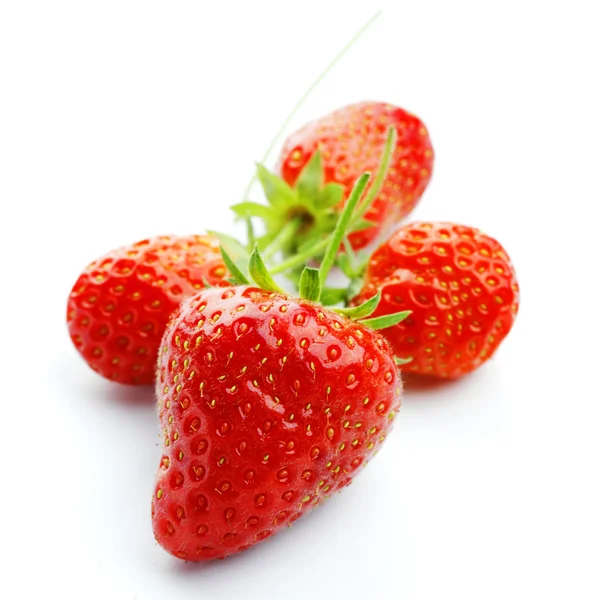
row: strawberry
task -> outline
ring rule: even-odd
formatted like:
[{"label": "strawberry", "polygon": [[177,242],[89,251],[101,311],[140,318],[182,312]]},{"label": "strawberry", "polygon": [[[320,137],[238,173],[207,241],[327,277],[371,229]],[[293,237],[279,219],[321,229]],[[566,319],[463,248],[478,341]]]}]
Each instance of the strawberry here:
[{"label": "strawberry", "polygon": [[389,127],[394,127],[397,134],[397,144],[382,187],[365,217],[369,225],[364,229],[350,234],[350,241],[354,249],[362,248],[374,240],[381,230],[403,218],[411,212],[425,190],[431,177],[434,158],[432,145],[426,128],[420,119],[401,108],[386,103],[372,102],[364,102],[344,107],[307,124],[287,138],[280,155],[278,168],[283,179],[292,187],[297,183],[303,170],[320,148],[324,184],[334,182],[342,186],[342,197],[346,198],[357,177],[365,171],[376,172],[381,159]]},{"label": "strawberry", "polygon": [[92,369],[109,379],[128,384],[150,384],[154,382],[156,362],[159,344],[170,315],[184,298],[203,288],[206,282],[216,285],[228,285],[225,279],[228,273],[219,252],[219,243],[214,237],[197,235],[185,237],[163,236],[144,240],[115,250],[90,264],[79,277],[69,296],[67,312],[68,329],[74,345]]},{"label": "strawberry", "polygon": [[368,174],[358,179],[328,245],[319,270],[306,266],[300,279],[300,299],[283,293],[267,270],[257,246],[249,258],[248,273],[260,287],[254,287],[222,248],[223,258],[235,287],[205,289],[183,303],[166,329],[159,354],[156,388],[165,449],[160,462],[152,503],[152,518],[155,537],[162,547],[179,558],[196,561],[225,557],[262,541],[312,509],[332,493],[348,485],[384,442],[400,404],[401,381],[390,346],[375,330],[406,318],[406,312],[366,320],[376,307],[377,298],[353,308],[329,310],[319,304],[321,292],[348,224],[368,181]]},{"label": "strawberry", "polygon": [[390,429],[393,418],[400,405],[401,383],[390,347],[379,334],[316,303],[245,285],[222,289],[205,289],[183,303],[165,332],[159,358],[157,392],[164,443],[152,504],[154,537],[165,550],[182,559],[200,561],[218,558],[246,549],[280,530],[347,485],[377,451]]},{"label": "strawberry", "polygon": [[443,378],[456,378],[473,370],[490,358],[511,329],[518,310],[519,292],[515,271],[506,252],[496,240],[471,227],[447,223],[428,223],[421,222],[407,225],[399,229],[373,253],[368,264],[362,290],[351,303],[357,305],[380,292],[381,300],[373,314],[379,316],[407,309],[413,312],[406,320],[382,331],[398,355],[412,360],[402,368],[409,372]]}]

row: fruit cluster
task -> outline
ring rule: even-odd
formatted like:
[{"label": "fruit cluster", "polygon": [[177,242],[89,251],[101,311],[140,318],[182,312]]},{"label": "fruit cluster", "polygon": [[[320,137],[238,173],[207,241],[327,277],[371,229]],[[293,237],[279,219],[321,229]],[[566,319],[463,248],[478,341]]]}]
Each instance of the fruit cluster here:
[{"label": "fruit cluster", "polygon": [[[219,233],[151,238],[120,248],[91,263],[78,278],[68,298],[67,321],[72,342],[91,368],[104,377],[122,384],[155,384],[164,447],[152,500],[152,522],[157,543],[175,556],[192,562],[219,558],[244,550],[288,525],[352,481],[385,441],[402,400],[401,370],[420,376],[453,379],[470,372],[489,359],[512,327],[519,301],[515,272],[506,252],[496,240],[469,226],[443,222],[398,224],[418,203],[432,175],[434,155],[427,128],[416,116],[389,104],[366,102],[340,109],[292,134],[283,146],[275,175],[259,164],[257,172],[267,203],[244,201],[231,209],[249,224],[247,244]],[[334,268],[346,285],[331,286],[329,276]],[[260,237],[253,233],[257,219],[262,225]]]}]

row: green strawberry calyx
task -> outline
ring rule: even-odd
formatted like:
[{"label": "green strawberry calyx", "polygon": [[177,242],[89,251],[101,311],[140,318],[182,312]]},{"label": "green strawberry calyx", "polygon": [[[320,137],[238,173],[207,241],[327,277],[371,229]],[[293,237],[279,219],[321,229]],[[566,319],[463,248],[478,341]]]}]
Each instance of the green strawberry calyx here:
[{"label": "green strawberry calyx", "polygon": [[[299,294],[301,298],[313,302],[321,302],[327,278],[335,262],[337,253],[349,229],[356,220],[356,215],[361,209],[360,201],[370,178],[369,173],[365,173],[358,178],[327,242],[323,248],[323,257],[318,268],[305,266],[299,278]],[[230,256],[221,243],[221,252],[223,259],[231,274],[230,283],[238,285],[249,285],[253,280],[259,288],[279,293],[285,293],[273,278],[274,268],[269,272],[257,242],[248,260],[246,273]],[[376,308],[381,298],[381,293],[380,293],[359,306],[348,308],[330,308],[334,311],[375,330],[387,328],[401,322],[409,316],[409,310],[373,318],[369,318]]]},{"label": "green strawberry calyx", "polygon": [[[307,99],[352,47],[381,15],[382,11],[378,9],[373,16],[365,23],[361,27],[349,41],[338,53],[312,83],[292,109],[278,130],[268,147],[260,162],[265,163],[284,133],[286,129],[303,105]],[[251,215],[245,217],[247,231],[248,245],[248,249],[251,250],[255,243],[255,237],[254,228]],[[247,185],[243,196],[244,200],[248,199],[251,190],[257,178],[257,173],[254,173]]]},{"label": "green strawberry calyx", "polygon": [[[275,252],[281,251],[284,256],[304,255],[311,251],[314,258],[319,252],[318,248],[324,248],[329,237],[334,231],[344,204],[344,187],[336,182],[325,183],[325,179],[320,150],[317,149],[304,167],[293,187],[278,176],[270,172],[261,164],[257,164],[257,174],[268,204],[246,201],[230,207],[237,216],[246,220],[256,218],[262,222],[265,232],[257,241],[261,250],[267,249],[269,259]],[[348,235],[374,225],[363,217],[379,193],[385,179],[396,143],[397,134],[394,127],[390,127],[378,170],[376,175],[353,215],[351,224],[348,228]],[[351,249],[349,244],[345,243],[346,250]]]},{"label": "green strawberry calyx", "polygon": [[[267,170],[263,165],[257,163],[257,175],[268,203],[267,205],[249,201],[245,201],[230,207],[238,218],[256,218],[263,222],[265,233],[258,241],[260,248],[268,247],[275,240],[284,255],[289,255],[294,253],[305,244],[310,244],[332,232],[338,217],[336,208],[343,202],[344,188],[336,183],[325,183],[320,151],[317,150],[305,166],[293,187],[286,183],[283,179]],[[285,230],[286,236],[281,235]]]}]

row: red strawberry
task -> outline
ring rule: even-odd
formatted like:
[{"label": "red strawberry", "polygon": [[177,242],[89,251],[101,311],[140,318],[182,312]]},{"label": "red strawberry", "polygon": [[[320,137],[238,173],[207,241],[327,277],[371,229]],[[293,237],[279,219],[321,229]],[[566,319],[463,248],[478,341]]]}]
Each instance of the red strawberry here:
[{"label": "red strawberry", "polygon": [[388,128],[394,126],[397,133],[397,143],[383,187],[365,217],[374,224],[366,229],[352,233],[350,239],[354,248],[359,249],[373,241],[382,229],[402,219],[412,211],[426,188],[431,177],[434,158],[433,150],[426,127],[417,117],[398,107],[386,103],[364,102],[347,106],[308,124],[288,137],[279,158],[279,169],[283,179],[292,186],[296,183],[302,171],[317,149],[320,148],[325,183],[334,182],[342,184],[345,199],[359,175],[366,171],[376,173],[382,156]]},{"label": "red strawberry", "polygon": [[512,327],[518,309],[519,290],[514,269],[505,251],[497,241],[474,228],[450,223],[413,223],[398,230],[373,253],[367,268],[364,287],[352,303],[359,304],[381,291],[382,298],[373,316],[383,315],[401,310],[412,310],[412,315],[402,322],[382,331],[399,357],[413,358],[402,370],[443,378],[455,378],[473,370],[490,358]]},{"label": "red strawberry", "polygon": [[163,236],[145,240],[118,249],[91,263],[78,278],[68,298],[67,321],[72,341],[90,367],[108,379],[129,384],[149,384],[154,381],[158,347],[169,317],[185,296],[195,293],[207,283],[226,286],[224,279],[228,274],[219,251],[219,242],[210,235],[181,237]]},{"label": "red strawberry", "polygon": [[155,538],[165,550],[180,558],[197,561],[219,558],[249,548],[297,519],[334,492],[347,485],[379,448],[400,405],[401,384],[390,347],[379,334],[315,303],[247,286],[204,290],[184,302],[165,332],[160,353],[157,392],[165,445],[151,508]]}]

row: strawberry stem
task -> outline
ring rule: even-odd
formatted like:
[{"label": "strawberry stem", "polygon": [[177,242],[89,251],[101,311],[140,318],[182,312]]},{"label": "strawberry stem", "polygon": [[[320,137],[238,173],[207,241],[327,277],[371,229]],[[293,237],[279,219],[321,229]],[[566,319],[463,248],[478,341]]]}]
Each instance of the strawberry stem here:
[{"label": "strawberry stem", "polygon": [[254,248],[256,242],[254,228],[251,217],[245,217],[247,233],[247,250],[250,251]]},{"label": "strawberry stem", "polygon": [[296,234],[302,223],[301,219],[297,218],[290,221],[286,224],[280,232],[268,245],[263,251],[262,254],[265,261],[267,261],[274,256],[276,252],[280,250]]},{"label": "strawberry stem", "polygon": [[[350,233],[356,227],[370,207],[380,191],[388,170],[392,155],[396,147],[397,133],[395,127],[389,127],[387,137],[382,156],[373,184],[363,200],[354,214],[350,214],[351,220],[347,229]],[[274,275],[302,265],[311,259],[323,252],[329,245],[331,238],[326,238],[316,242],[301,252],[289,258],[278,265],[274,266],[271,271]],[[342,242],[341,239],[335,250],[334,258]],[[322,286],[324,286],[325,278],[321,279]],[[344,206],[344,212],[349,202]],[[338,222],[338,226],[341,219]]]},{"label": "strawberry stem", "polygon": [[[319,75],[296,103],[271,141],[260,162],[262,164],[266,163],[271,153],[283,135],[285,131],[304,103],[310,95],[326,77],[335,66],[377,19],[381,14],[381,10],[378,10],[357,32],[351,39],[333,59]],[[246,220],[248,240],[248,250],[250,251],[254,246],[254,231],[251,217],[247,215]],[[243,201],[247,201],[251,190],[257,178],[257,173],[254,172],[245,189],[242,198]]]},{"label": "strawberry stem", "polygon": [[327,246],[329,242],[328,239],[322,239],[305,250],[294,255],[282,262],[272,267],[270,272],[273,274],[278,274],[303,265],[311,259],[320,254]]},{"label": "strawberry stem", "polygon": [[370,188],[356,212],[354,219],[358,221],[362,218],[380,192],[388,171],[392,156],[396,147],[397,135],[396,127],[390,126],[388,129],[386,140],[378,170]]},{"label": "strawberry stem", "polygon": [[321,286],[323,288],[328,275],[335,261],[336,256],[350,224],[353,219],[353,213],[361,197],[370,178],[370,173],[363,173],[356,182],[345,205],[341,215],[336,224],[335,230],[329,239],[319,270]]},{"label": "strawberry stem", "polygon": [[351,278],[355,278],[357,271],[357,262],[356,255],[353,250],[352,246],[347,237],[345,237],[343,241],[344,250],[348,258],[349,273],[346,274]]}]

